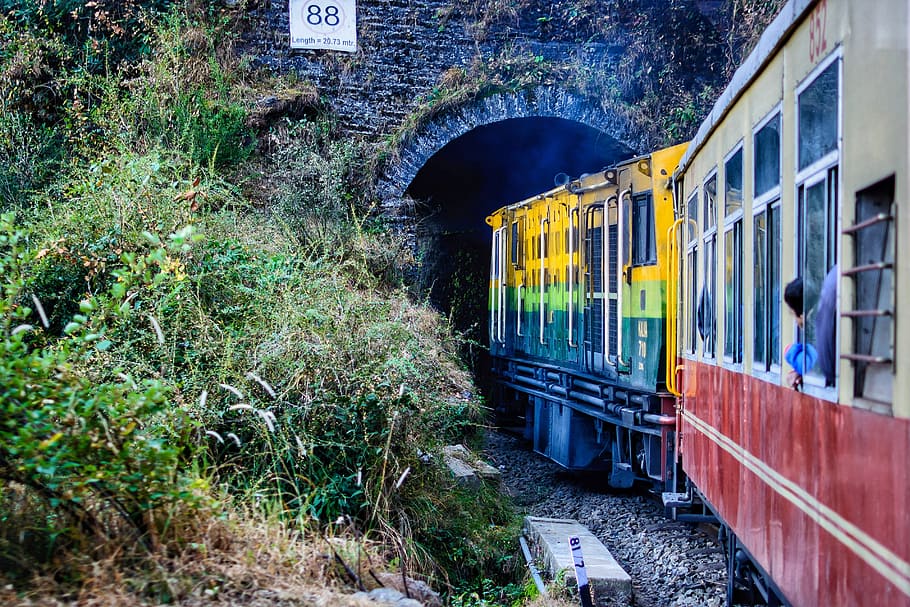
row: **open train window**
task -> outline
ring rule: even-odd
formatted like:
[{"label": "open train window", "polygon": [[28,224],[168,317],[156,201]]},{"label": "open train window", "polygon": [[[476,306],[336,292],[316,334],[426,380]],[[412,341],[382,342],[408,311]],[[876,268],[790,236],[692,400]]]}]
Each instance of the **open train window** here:
[{"label": "open train window", "polygon": [[781,148],[780,143],[781,113],[778,109],[757,127],[753,140],[753,230],[753,372],[768,373],[780,368],[781,274],[780,270],[781,228],[780,194],[781,172]]},{"label": "open train window", "polygon": [[753,290],[754,336],[753,351],[753,370],[761,372],[770,372],[780,365],[780,303],[781,299],[780,282],[780,254],[781,238],[780,215],[780,203],[777,199],[774,203],[761,206],[753,215],[753,247],[754,251]]},{"label": "open train window", "polygon": [[688,219],[687,234],[687,245],[684,283],[687,289],[688,305],[686,311],[687,315],[685,343],[685,351],[694,356],[697,352],[697,340],[698,332],[696,324],[698,293],[698,250],[697,246],[698,232],[697,218],[698,214],[698,190],[692,193],[687,202],[686,215]]},{"label": "open train window", "polygon": [[725,217],[724,240],[724,361],[740,365],[743,361],[743,342],[742,338],[743,318],[743,211],[743,150],[741,145],[724,162],[724,209]]},{"label": "open train window", "polygon": [[838,283],[839,152],[840,134],[839,117],[840,95],[840,60],[835,54],[816,69],[797,91],[797,142],[799,171],[796,178],[797,196],[797,274],[802,280],[804,325],[800,338],[803,343],[813,345],[818,354],[818,363],[803,376],[803,384],[809,388],[835,385],[837,371]]},{"label": "open train window", "polygon": [[698,297],[696,320],[698,331],[702,339],[702,353],[704,357],[711,359],[715,358],[716,318],[716,261],[717,228],[716,221],[717,175],[715,171],[704,181],[702,189],[702,196],[704,212],[703,223],[703,235],[704,281]]}]

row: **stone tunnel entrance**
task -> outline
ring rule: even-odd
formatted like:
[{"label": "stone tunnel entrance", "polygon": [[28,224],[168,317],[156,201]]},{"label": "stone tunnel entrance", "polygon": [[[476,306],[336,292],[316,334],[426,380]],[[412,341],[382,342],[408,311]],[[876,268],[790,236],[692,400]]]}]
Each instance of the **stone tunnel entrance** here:
[{"label": "stone tunnel entrance", "polygon": [[453,139],[428,158],[408,186],[406,193],[415,203],[415,235],[420,264],[420,285],[433,303],[477,345],[467,352],[482,385],[483,353],[487,340],[487,297],[491,235],[484,218],[497,209],[553,188],[556,176],[561,173],[574,177],[597,171],[618,160],[634,154],[627,146],[604,132],[572,120],[552,117],[526,117],[501,120],[479,126]]}]

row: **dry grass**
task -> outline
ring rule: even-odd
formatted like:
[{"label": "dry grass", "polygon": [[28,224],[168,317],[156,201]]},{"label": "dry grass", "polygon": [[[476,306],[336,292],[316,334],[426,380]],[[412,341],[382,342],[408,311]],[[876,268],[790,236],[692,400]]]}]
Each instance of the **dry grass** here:
[{"label": "dry grass", "polygon": [[[178,553],[150,555],[140,572],[130,567],[125,548],[117,555],[102,561],[89,562],[77,557],[66,557],[60,561],[58,573],[25,581],[0,578],[0,604],[7,606],[58,606],[103,607],[128,605],[149,606],[167,603],[183,606],[211,605],[282,606],[375,606],[374,602],[353,595],[361,583],[366,590],[378,587],[380,578],[388,582],[387,561],[378,544],[354,539],[348,529],[330,539],[299,530],[260,514],[234,511],[221,518],[213,516],[204,522],[204,527],[195,531],[197,537]],[[82,578],[80,584],[64,583],[54,578]]]}]

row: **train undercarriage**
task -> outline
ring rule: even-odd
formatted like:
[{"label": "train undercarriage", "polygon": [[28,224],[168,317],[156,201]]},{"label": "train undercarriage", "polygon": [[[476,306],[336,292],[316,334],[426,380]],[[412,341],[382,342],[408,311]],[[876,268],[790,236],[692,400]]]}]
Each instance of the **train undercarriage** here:
[{"label": "train undercarriage", "polygon": [[675,448],[675,415],[664,413],[672,410],[672,395],[654,394],[606,381],[602,378],[544,363],[514,358],[494,357],[492,364],[497,412],[501,425],[523,425],[524,438],[533,442],[534,450],[569,470],[593,470],[607,472],[609,486],[627,489],[637,482],[647,482],[655,492],[672,491],[677,483]]}]

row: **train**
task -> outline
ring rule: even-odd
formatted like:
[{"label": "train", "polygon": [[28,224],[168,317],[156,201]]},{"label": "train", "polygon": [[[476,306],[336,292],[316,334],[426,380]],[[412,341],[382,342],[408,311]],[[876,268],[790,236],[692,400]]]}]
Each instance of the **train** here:
[{"label": "train", "polygon": [[502,419],[517,421],[536,451],[568,469],[599,473],[612,488],[645,483],[677,519],[716,521],[728,561],[727,603],[806,606],[910,605],[910,373],[906,373],[910,344],[910,322],[900,322],[900,301],[910,301],[910,265],[898,261],[910,238],[910,60],[910,3],[904,0],[859,3],[846,0],[790,0],[762,35],[691,141],[621,161],[596,173],[559,181],[553,189],[494,211],[486,219],[492,234],[488,305],[493,402]]}]

